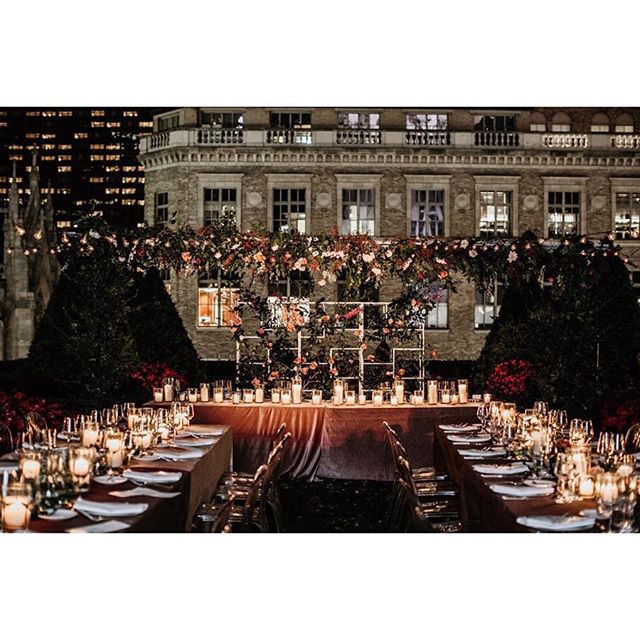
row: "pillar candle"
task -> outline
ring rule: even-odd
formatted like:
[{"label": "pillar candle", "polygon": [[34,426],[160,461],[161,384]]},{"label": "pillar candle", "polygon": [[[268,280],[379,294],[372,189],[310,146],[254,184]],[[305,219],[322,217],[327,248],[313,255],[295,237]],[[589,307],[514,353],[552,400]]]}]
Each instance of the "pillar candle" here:
[{"label": "pillar candle", "polygon": [[459,383],[458,388],[459,400],[460,404],[466,404],[468,401],[468,385],[465,383]]},{"label": "pillar candle", "polygon": [[429,381],[427,386],[428,396],[427,400],[429,405],[434,405],[438,403],[438,387],[436,381]]},{"label": "pillar candle", "polygon": [[163,390],[164,388],[164,401],[167,402],[173,402],[174,398],[174,389],[173,385],[167,384],[165,384]]},{"label": "pillar candle", "polygon": [[255,392],[255,402],[258,403],[263,403],[264,401],[264,387],[260,385],[256,387]]},{"label": "pillar candle", "polygon": [[294,381],[292,385],[292,399],[294,404],[300,404],[302,400],[302,382]]}]

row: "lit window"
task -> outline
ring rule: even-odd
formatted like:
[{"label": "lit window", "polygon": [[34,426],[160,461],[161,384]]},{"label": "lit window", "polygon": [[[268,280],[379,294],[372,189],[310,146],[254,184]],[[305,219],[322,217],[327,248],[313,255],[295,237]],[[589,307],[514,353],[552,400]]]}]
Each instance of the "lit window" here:
[{"label": "lit window", "polygon": [[419,114],[406,114],[406,130],[447,130],[448,126],[448,116],[445,114]]},{"label": "lit window", "polygon": [[56,156],[52,155],[43,155],[39,158],[43,161],[54,161],[56,160]]},{"label": "lit window", "polygon": [[443,289],[438,292],[437,297],[433,306],[428,312],[426,326],[427,329],[448,329],[448,289]]},{"label": "lit window", "polygon": [[105,157],[104,155],[100,154],[93,154],[91,155],[90,156],[90,160],[93,162],[97,162],[104,161]]},{"label": "lit window", "polygon": [[546,130],[546,124],[544,123],[531,123],[530,126],[530,131],[533,132],[545,132]]},{"label": "lit window", "polygon": [[105,167],[105,171],[108,172],[118,172],[120,171],[120,167],[118,166],[112,165],[108,165]]},{"label": "lit window", "polygon": [[91,150],[103,150],[105,147],[105,145],[103,144],[91,144],[90,147]]},{"label": "lit window", "polygon": [[283,189],[277,188],[273,190],[273,227],[274,231],[283,231],[287,232],[295,229],[301,233],[306,233],[306,189]]},{"label": "lit window", "polygon": [[122,178],[122,182],[125,183],[134,183],[139,179],[135,177],[125,176]]},{"label": "lit window", "polygon": [[104,177],[97,177],[93,176],[89,178],[89,182],[92,183],[103,183],[104,181]]},{"label": "lit window", "polygon": [[106,124],[107,128],[119,128],[121,127],[121,123],[116,121],[117,122],[107,122]]},{"label": "lit window", "polygon": [[103,110],[92,110],[91,112],[91,116],[94,117],[104,117],[105,115],[105,111]]},{"label": "lit window", "polygon": [[136,188],[122,188],[121,193],[124,195],[131,195],[136,193]]},{"label": "lit window", "polygon": [[615,132],[618,133],[633,133],[634,131],[634,126],[631,124],[627,125],[621,124],[616,124],[615,127]]},{"label": "lit window", "polygon": [[[204,125],[209,125],[216,128],[231,129],[243,129],[243,114],[239,112],[217,112],[203,111],[201,114],[201,123]],[[178,126],[177,120],[174,127]]]},{"label": "lit window", "polygon": [[58,155],[58,161],[61,162],[69,162],[72,160],[72,156],[70,155]]},{"label": "lit window", "polygon": [[88,133],[74,133],[74,139],[87,139],[88,137]]},{"label": "lit window", "polygon": [[619,192],[615,194],[615,230],[617,239],[626,240],[638,237],[640,230],[640,192]]},{"label": "lit window", "polygon": [[92,121],[91,123],[91,127],[94,128],[103,128],[105,125],[105,123],[101,121]]},{"label": "lit window", "polygon": [[238,304],[239,300],[238,289],[227,286],[200,286],[198,290],[198,327],[223,327],[232,325],[235,314],[235,308]]},{"label": "lit window", "polygon": [[106,194],[109,195],[119,194],[120,193],[120,189],[118,188],[106,188],[105,191]]},{"label": "lit window", "polygon": [[153,128],[153,121],[140,121],[137,125],[141,128]]},{"label": "lit window", "polygon": [[69,220],[58,220],[55,225],[59,228],[70,228],[71,226],[71,221]]},{"label": "lit window", "polygon": [[59,111],[58,114],[59,117],[69,117],[73,115],[73,112],[71,111]]},{"label": "lit window", "polygon": [[58,149],[62,151],[65,150],[70,150],[72,149],[72,145],[68,144],[59,144],[58,147]]},{"label": "lit window", "polygon": [[221,212],[235,214],[237,202],[237,190],[234,188],[204,188],[203,195],[203,225],[210,225],[219,219]]},{"label": "lit window", "polygon": [[42,134],[42,139],[54,139],[56,138],[56,134],[50,133],[46,134]]},{"label": "lit window", "polygon": [[495,319],[498,316],[502,302],[503,292],[503,287],[502,283],[496,283],[491,285],[485,290],[476,287],[475,294],[474,321],[474,326],[476,330],[485,330],[490,329]]},{"label": "lit window", "polygon": [[27,117],[39,117],[40,115],[40,111],[27,111],[26,114]]},{"label": "lit window", "polygon": [[444,235],[444,213],[445,209],[444,198],[444,190],[412,190],[411,197],[411,236],[440,236]]},{"label": "lit window", "polygon": [[59,165],[57,168],[58,172],[62,173],[71,172],[72,169],[71,166],[65,165],[67,166]]},{"label": "lit window", "polygon": [[610,130],[610,122],[609,118],[607,114],[601,112],[594,115],[591,122],[591,133],[608,133]]},{"label": "lit window", "polygon": [[579,226],[580,206],[580,192],[575,191],[569,192],[564,192],[550,191],[548,194],[548,232],[550,237],[563,237],[569,235],[574,235],[578,233]]},{"label": "lit window", "polygon": [[48,144],[43,144],[41,148],[44,150],[53,150],[57,147],[56,146],[55,144],[50,144],[46,143]]},{"label": "lit window", "polygon": [[121,159],[121,154],[109,154],[105,156],[105,159],[108,161],[117,161]]},{"label": "lit window", "polygon": [[338,123],[340,128],[357,129],[379,129],[379,113],[338,113]]},{"label": "lit window", "polygon": [[168,192],[155,193],[155,225],[166,224],[169,220],[169,203]]},{"label": "lit window", "polygon": [[508,191],[480,191],[480,216],[479,225],[480,235],[487,237],[509,235],[511,231],[511,212],[512,192]]},{"label": "lit window", "polygon": [[137,117],[138,113],[137,111],[123,111],[123,117]]},{"label": "lit window", "polygon": [[307,272],[293,272],[296,274],[270,284],[267,300],[270,312],[269,327],[275,328],[290,325],[290,328],[298,327],[309,319],[310,310],[311,281]]},{"label": "lit window", "polygon": [[137,203],[138,202],[134,199],[122,199],[121,204],[125,206],[135,206]]},{"label": "lit window", "polygon": [[355,234],[362,234],[375,235],[375,189],[342,189],[342,223],[341,232],[344,235]]},{"label": "lit window", "polygon": [[29,139],[36,139],[40,138],[40,133],[31,133],[31,132],[26,134],[26,138]]}]

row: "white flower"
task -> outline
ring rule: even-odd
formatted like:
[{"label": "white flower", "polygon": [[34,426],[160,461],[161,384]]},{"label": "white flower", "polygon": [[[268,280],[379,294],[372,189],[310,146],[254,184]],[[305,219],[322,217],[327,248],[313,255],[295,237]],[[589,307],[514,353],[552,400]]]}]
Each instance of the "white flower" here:
[{"label": "white flower", "polygon": [[314,257],[317,257],[319,254],[320,253],[316,250],[315,249],[312,253],[313,258]]},{"label": "white flower", "polygon": [[375,254],[371,252],[372,253],[366,253],[362,255],[362,257],[363,261],[367,263],[372,262],[375,258]]},{"label": "white flower", "polygon": [[219,260],[221,258],[222,254],[219,251],[214,254],[214,257]]},{"label": "white flower", "polygon": [[392,252],[391,250],[387,250],[385,253],[385,255],[388,259],[389,258],[392,256]]},{"label": "white flower", "polygon": [[323,279],[319,280],[317,284],[318,284],[318,286],[322,287],[326,285],[326,281],[323,277]]},{"label": "white flower", "polygon": [[100,234],[96,231],[93,230],[89,231],[89,236],[95,239],[96,239],[100,238]]},{"label": "white flower", "polygon": [[277,244],[273,244],[271,248],[274,252],[278,250],[279,249],[279,245]]},{"label": "white flower", "polygon": [[382,274],[381,269],[377,267],[373,267],[371,270],[373,274],[377,276],[378,277]]},{"label": "white flower", "polygon": [[469,257],[473,258],[477,257],[478,254],[476,250],[475,249],[471,249],[468,253]]},{"label": "white flower", "polygon": [[509,263],[511,263],[517,260],[518,259],[518,255],[515,251],[511,250],[509,253],[508,258],[507,258]]},{"label": "white flower", "polygon": [[469,245],[469,243],[467,239],[463,239],[460,244],[460,246],[462,249],[466,249]]},{"label": "white flower", "polygon": [[440,258],[436,258],[435,262],[439,264],[441,264],[446,265],[447,263],[446,259]]}]

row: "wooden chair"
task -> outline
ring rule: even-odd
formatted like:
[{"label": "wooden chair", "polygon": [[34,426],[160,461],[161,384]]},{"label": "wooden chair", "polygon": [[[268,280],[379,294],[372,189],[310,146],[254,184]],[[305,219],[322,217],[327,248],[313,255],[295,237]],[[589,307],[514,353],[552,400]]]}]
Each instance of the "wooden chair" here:
[{"label": "wooden chair", "polygon": [[235,494],[230,494],[228,499],[224,503],[218,504],[215,509],[208,508],[212,505],[203,505],[198,511],[194,519],[192,530],[197,533],[229,533],[231,529],[229,524],[229,520],[234,503],[235,498]]}]

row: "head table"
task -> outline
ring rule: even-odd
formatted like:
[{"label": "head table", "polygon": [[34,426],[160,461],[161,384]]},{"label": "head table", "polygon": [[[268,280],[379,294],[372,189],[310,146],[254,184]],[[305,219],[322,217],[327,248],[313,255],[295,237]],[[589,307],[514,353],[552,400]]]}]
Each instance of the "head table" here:
[{"label": "head table", "polygon": [[[396,405],[334,405],[328,402],[317,404],[306,402],[298,404],[249,403],[233,404],[229,402],[216,403],[210,402],[194,402],[194,422],[201,424],[228,424],[233,428],[234,470],[252,472],[265,461],[273,438],[279,426],[284,422],[293,436],[285,454],[282,471],[295,477],[376,480],[393,480],[393,467],[389,452],[386,448],[383,420],[400,427],[400,435],[413,466],[430,466],[433,462],[433,438],[436,425],[443,423],[475,421],[478,404]],[[150,406],[163,406],[163,403],[150,403]]]},{"label": "head table", "polygon": [[459,487],[466,530],[481,532],[531,532],[532,530],[518,523],[517,519],[522,516],[560,516],[579,515],[581,511],[595,509],[597,505],[594,499],[583,499],[569,503],[556,503],[553,495],[523,498],[503,497],[489,487],[493,484],[513,484],[516,478],[483,476],[474,469],[473,465],[501,462],[497,458],[485,460],[471,459],[462,456],[460,452],[473,447],[480,447],[484,445],[455,443],[450,440],[450,434],[437,427],[435,437],[435,462],[436,466],[447,471],[451,478]]},{"label": "head table", "polygon": [[[223,432],[213,444],[202,448],[203,455],[199,459],[183,461],[154,461],[134,460],[130,462],[129,468],[137,471],[178,471],[182,473],[181,479],[170,487],[165,487],[160,490],[180,494],[174,497],[135,496],[126,498],[126,502],[148,503],[148,507],[141,515],[126,517],[116,516],[110,519],[129,525],[123,532],[182,532],[191,530],[191,524],[196,511],[202,502],[211,499],[222,474],[230,469],[232,446],[231,428],[227,425],[215,425]],[[80,514],[72,519],[63,521],[52,521],[39,518],[32,519],[29,527],[30,531],[60,533],[73,529],[92,526],[97,524]],[[83,499],[99,502],[113,502],[118,500],[109,492],[135,489],[136,485],[130,482],[114,485],[105,485],[92,481],[88,492],[81,495]],[[194,421],[190,428],[196,432],[201,427]]]}]

